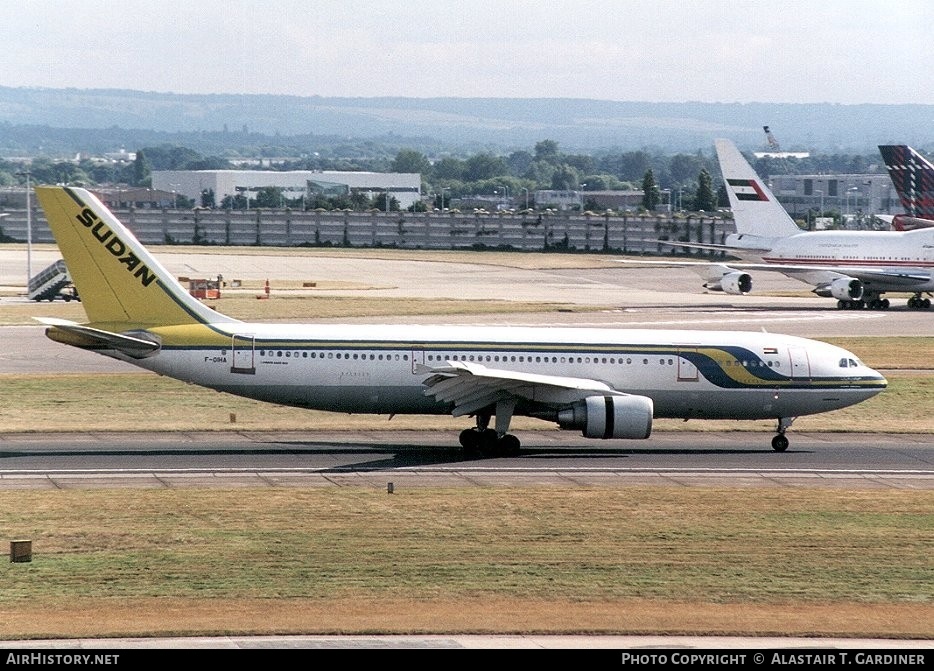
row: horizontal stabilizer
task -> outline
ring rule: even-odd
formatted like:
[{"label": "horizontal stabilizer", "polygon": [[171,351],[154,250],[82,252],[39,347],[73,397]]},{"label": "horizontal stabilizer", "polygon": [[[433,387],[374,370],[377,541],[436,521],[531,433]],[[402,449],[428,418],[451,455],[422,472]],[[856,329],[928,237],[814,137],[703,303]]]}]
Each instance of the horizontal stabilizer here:
[{"label": "horizontal stabilizer", "polygon": [[50,327],[46,332],[47,337],[57,342],[88,350],[99,350],[106,349],[115,350],[135,359],[141,359],[155,354],[161,347],[160,343],[150,339],[137,337],[131,335],[115,333],[85,326],[71,321],[55,318],[35,318],[40,322]]}]

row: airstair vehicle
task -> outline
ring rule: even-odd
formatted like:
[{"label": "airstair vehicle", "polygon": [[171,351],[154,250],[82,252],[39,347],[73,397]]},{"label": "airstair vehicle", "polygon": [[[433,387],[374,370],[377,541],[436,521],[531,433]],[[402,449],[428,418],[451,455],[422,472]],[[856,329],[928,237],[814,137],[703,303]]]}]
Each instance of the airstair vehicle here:
[{"label": "airstair vehicle", "polygon": [[29,279],[28,298],[35,301],[53,301],[57,298],[61,298],[67,302],[73,300],[80,300],[64,260],[60,259]]}]

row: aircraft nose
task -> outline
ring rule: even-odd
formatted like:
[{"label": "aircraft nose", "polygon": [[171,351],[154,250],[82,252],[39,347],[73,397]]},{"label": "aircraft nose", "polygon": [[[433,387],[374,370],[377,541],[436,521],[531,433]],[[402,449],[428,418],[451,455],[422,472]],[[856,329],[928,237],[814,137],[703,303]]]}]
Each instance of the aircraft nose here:
[{"label": "aircraft nose", "polygon": [[881,390],[887,388],[888,384],[887,378],[881,373],[871,368],[869,368],[870,375],[868,376],[874,383],[875,387]]}]

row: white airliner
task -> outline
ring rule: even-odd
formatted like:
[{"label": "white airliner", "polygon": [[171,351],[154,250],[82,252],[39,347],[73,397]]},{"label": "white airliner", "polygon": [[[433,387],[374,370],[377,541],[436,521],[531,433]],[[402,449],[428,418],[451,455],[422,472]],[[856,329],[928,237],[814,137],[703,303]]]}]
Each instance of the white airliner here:
[{"label": "white airliner", "polygon": [[693,243],[667,243],[677,247],[693,247],[722,250],[743,260],[723,263],[675,262],[664,264],[688,266],[703,276],[706,288],[735,295],[751,293],[752,278],[748,271],[775,271],[813,286],[813,292],[819,296],[836,298],[838,309],[860,308],[887,309],[890,301],[881,297],[884,292],[909,292],[908,308],[930,309],[931,301],[922,294],[934,291],[934,227],[905,231],[802,231],[731,141],[716,140],[715,145],[737,232],[726,237],[725,245]]},{"label": "white airliner", "polygon": [[519,451],[519,439],[507,432],[513,416],[539,417],[592,438],[644,439],[650,436],[654,417],[693,419],[777,420],[773,449],[787,449],[785,431],[796,417],[844,408],[874,396],[887,387],[885,378],[844,349],[814,340],[767,333],[557,328],[246,323],[219,313],[190,295],[94,195],[84,189],[44,186],[35,191],[87,312],[88,323],[45,318],[48,337],[59,342],[106,355],[170,377],[228,393],[285,405],[348,413],[397,414],[449,414],[475,417],[475,426],[462,432],[459,440],[469,454],[513,454]]}]

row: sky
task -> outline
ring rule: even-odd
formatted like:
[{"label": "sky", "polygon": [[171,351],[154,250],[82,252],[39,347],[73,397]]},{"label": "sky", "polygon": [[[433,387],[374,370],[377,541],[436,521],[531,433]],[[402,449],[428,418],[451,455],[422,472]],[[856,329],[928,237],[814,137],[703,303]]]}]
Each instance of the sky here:
[{"label": "sky", "polygon": [[20,0],[7,6],[0,24],[0,85],[11,87],[127,89],[158,92],[356,97],[387,96],[416,97],[588,98],[615,101],[765,103],[934,103],[934,3],[930,0],[589,0]]}]

